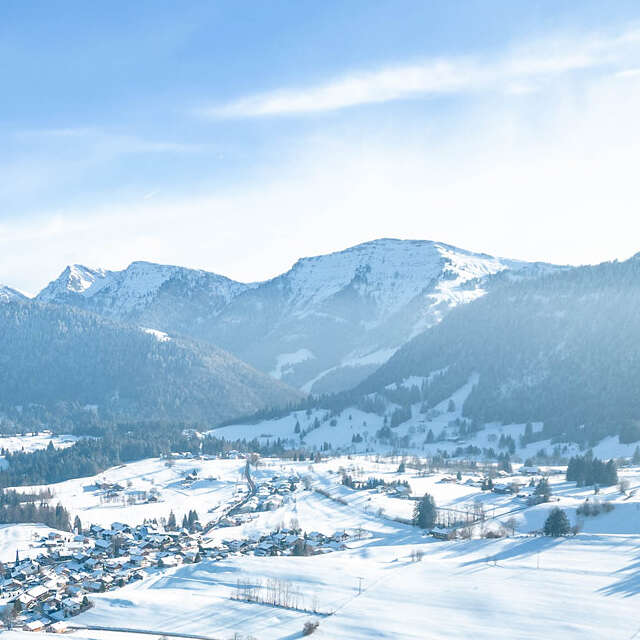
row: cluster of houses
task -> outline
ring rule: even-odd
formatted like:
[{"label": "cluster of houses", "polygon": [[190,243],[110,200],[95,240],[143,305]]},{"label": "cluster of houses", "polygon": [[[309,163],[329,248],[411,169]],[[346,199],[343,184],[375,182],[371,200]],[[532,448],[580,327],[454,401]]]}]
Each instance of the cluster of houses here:
[{"label": "cluster of houses", "polygon": [[296,555],[313,555],[324,554],[345,549],[347,541],[356,534],[343,530],[337,531],[330,536],[316,531],[309,533],[304,533],[299,529],[282,529],[263,535],[257,535],[241,540],[226,540],[222,543],[229,553],[252,553],[257,556]]},{"label": "cluster of houses", "polygon": [[384,493],[390,497],[403,499],[407,499],[411,497],[411,487],[405,484],[396,483],[389,485],[385,485],[378,487],[378,492]]},{"label": "cluster of houses", "polygon": [[4,625],[21,627],[25,630],[62,632],[66,630],[66,620],[92,606],[88,596],[93,593],[105,592],[144,578],[147,573],[187,563],[195,563],[203,559],[222,560],[233,554],[251,554],[259,556],[322,554],[343,549],[351,534],[342,530],[328,536],[319,532],[303,533],[299,530],[285,529],[250,538],[225,540],[218,544],[203,540],[200,533],[185,530],[167,531],[155,524],[149,523],[133,527],[115,521],[108,529],[93,524],[84,534],[66,534],[53,532],[39,541],[40,552],[35,558],[22,560],[16,556],[16,561],[3,565],[0,586],[0,601],[5,607]]},{"label": "cluster of houses", "polygon": [[512,494],[521,497],[527,497],[532,493],[522,489],[526,482],[522,481],[522,476],[527,476],[531,479],[527,482],[532,486],[536,476],[540,476],[547,475],[542,473],[538,467],[522,467],[515,473],[510,473],[503,470],[497,471],[491,479],[487,476],[475,473],[475,477],[469,477],[463,482],[454,475],[444,475],[437,483],[453,483],[462,484],[490,491],[495,494],[508,495]]},{"label": "cluster of houses", "polygon": [[2,567],[0,585],[0,601],[4,606],[4,624],[16,624],[27,630],[64,630],[64,620],[83,611],[90,606],[88,594],[110,590],[143,578],[145,568],[175,566],[180,563],[198,561],[201,548],[199,534],[186,531],[166,531],[154,524],[146,524],[135,527],[116,522],[108,529],[93,524],[84,534],[67,534],[52,532],[39,542],[39,552],[36,557],[22,560],[16,555],[16,560]]},{"label": "cluster of houses", "polygon": [[276,475],[269,480],[261,482],[256,488],[255,493],[238,509],[238,513],[245,513],[267,511],[271,511],[277,509],[287,500],[289,495],[295,491],[299,484],[300,480],[299,476],[293,474],[288,476]]},{"label": "cluster of houses", "polygon": [[128,505],[146,503],[154,503],[160,501],[160,493],[157,488],[153,487],[148,491],[123,486],[116,482],[97,481],[95,484],[86,486],[85,490],[98,492],[101,504],[107,504],[120,503]]},{"label": "cluster of houses", "polygon": [[[328,536],[319,532],[304,533],[298,529],[284,529],[241,539],[231,539],[216,543],[202,537],[212,526],[203,527],[199,522],[192,523],[190,529],[168,530],[154,521],[136,526],[115,522],[109,527],[92,525],[82,533],[52,532],[36,542],[37,556],[21,560],[16,552],[16,561],[0,565],[0,606],[4,606],[3,625],[34,631],[65,632],[67,619],[82,612],[91,606],[89,595],[114,589],[144,578],[147,573],[183,564],[199,562],[204,558],[222,560],[233,554],[251,554],[259,556],[322,554],[343,549],[351,534],[342,530]],[[254,512],[277,508],[299,484],[299,476],[276,476],[254,488],[248,500],[243,499],[216,523],[210,523],[217,528],[240,524]],[[99,486],[103,492],[123,492],[124,486]]]}]

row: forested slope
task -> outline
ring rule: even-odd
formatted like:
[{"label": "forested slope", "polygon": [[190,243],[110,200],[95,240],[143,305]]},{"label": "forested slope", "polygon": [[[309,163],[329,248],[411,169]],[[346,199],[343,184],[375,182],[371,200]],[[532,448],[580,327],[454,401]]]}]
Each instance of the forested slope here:
[{"label": "forested slope", "polygon": [[479,373],[479,380],[464,405],[464,415],[480,422],[496,421],[511,422],[544,421],[547,435],[564,434],[575,440],[594,440],[606,434],[621,433],[623,438],[633,437],[640,419],[640,260],[637,256],[625,262],[578,268],[536,279],[510,283],[495,289],[484,297],[453,311],[438,325],[424,332],[411,341],[357,389],[359,395],[380,390],[390,383],[415,375],[424,376],[442,369],[432,392],[443,396],[468,380],[472,373]]},{"label": "forested slope", "polygon": [[220,420],[263,408],[285,404],[299,397],[297,392],[255,370],[228,353],[214,347],[118,324],[70,307],[47,305],[33,302],[0,304],[0,409],[6,420],[28,426],[30,422],[35,426],[42,420],[68,421],[70,427],[96,420],[165,420],[186,422]]}]

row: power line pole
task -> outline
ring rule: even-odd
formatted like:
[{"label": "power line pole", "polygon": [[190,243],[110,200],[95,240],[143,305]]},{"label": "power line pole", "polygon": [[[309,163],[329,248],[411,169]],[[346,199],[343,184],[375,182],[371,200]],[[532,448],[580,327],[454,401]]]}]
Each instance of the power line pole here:
[{"label": "power line pole", "polygon": [[357,577],[358,581],[359,581],[358,588],[358,594],[359,596],[362,592],[362,586],[364,578],[362,577]]}]

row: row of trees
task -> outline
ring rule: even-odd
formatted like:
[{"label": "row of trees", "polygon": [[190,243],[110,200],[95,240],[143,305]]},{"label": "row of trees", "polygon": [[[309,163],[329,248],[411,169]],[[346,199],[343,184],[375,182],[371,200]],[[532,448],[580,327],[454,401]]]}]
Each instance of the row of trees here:
[{"label": "row of trees", "polygon": [[387,482],[383,479],[376,477],[370,477],[365,480],[354,479],[351,475],[345,473],[342,477],[342,484],[352,489],[359,490],[367,490],[376,488],[381,486],[384,487],[394,487],[402,485],[403,486],[409,487],[409,483],[405,480],[401,481],[397,481]]},{"label": "row of trees", "polygon": [[[199,517],[196,510],[191,510],[183,516],[182,525],[182,529],[187,529],[185,530],[191,531],[195,523],[199,521]],[[176,517],[172,509],[168,518],[166,526],[167,530],[173,531],[177,529],[177,522]]]},{"label": "row of trees", "polygon": [[592,485],[607,486],[612,486],[618,483],[618,476],[615,461],[612,459],[605,463],[599,459],[593,456],[592,452],[588,452],[582,456],[572,457],[569,461],[567,468],[566,477],[567,481],[574,481],[580,486],[588,486]]},{"label": "row of trees", "polygon": [[[416,504],[413,519],[414,524],[424,529],[430,529],[436,524],[437,508],[434,499],[430,494],[425,494],[425,496]],[[555,506],[550,512],[545,522],[543,530],[544,535],[555,537],[563,536],[575,531],[571,526],[565,511]],[[514,532],[515,530],[515,524],[513,519],[509,519],[508,524]]]},{"label": "row of trees", "polygon": [[29,452],[17,451],[6,456],[8,466],[0,471],[0,487],[50,484],[74,478],[93,476],[112,466],[151,457],[156,457],[176,452],[190,452],[196,454],[222,455],[231,450],[258,452],[262,455],[283,455],[285,451],[284,445],[279,439],[263,445],[257,440],[241,440],[231,441],[210,435],[201,440],[194,434],[184,430],[184,424],[169,425],[155,422],[147,423],[128,423],[101,429],[101,437],[80,439],[73,446],[57,450],[51,441],[46,449]]},{"label": "row of trees", "polygon": [[70,532],[71,526],[69,512],[59,503],[54,507],[50,506],[44,497],[38,501],[34,495],[26,494],[21,494],[15,491],[3,490],[0,493],[0,524],[27,523],[41,523],[50,527]]}]

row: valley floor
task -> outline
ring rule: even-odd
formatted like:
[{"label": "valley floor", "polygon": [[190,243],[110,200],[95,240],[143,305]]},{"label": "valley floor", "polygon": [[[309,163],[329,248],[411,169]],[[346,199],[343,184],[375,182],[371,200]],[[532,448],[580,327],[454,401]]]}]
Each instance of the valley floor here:
[{"label": "valley floor", "polygon": [[[308,491],[301,485],[275,510],[251,514],[252,519],[237,526],[212,529],[203,535],[212,544],[249,537],[296,524],[304,531],[330,534],[343,528],[360,534],[349,539],[346,550],[306,557],[287,556],[263,557],[237,553],[218,561],[210,559],[169,569],[149,569],[145,579],[105,593],[90,595],[95,607],[69,620],[72,625],[88,627],[72,632],[73,639],[130,640],[152,636],[133,634],[131,630],[149,631],[156,637],[167,632],[225,640],[236,637],[270,640],[299,638],[305,621],[317,620],[320,624],[313,637],[346,639],[507,638],[538,639],[544,637],[630,639],[640,633],[640,620],[633,614],[640,601],[640,496],[631,493],[640,482],[640,469],[632,468],[620,472],[632,488],[626,497],[613,487],[602,490],[598,499],[614,504],[613,511],[585,519],[580,534],[556,539],[533,535],[556,503],[567,511],[572,524],[576,521],[576,507],[594,493],[563,480],[563,475],[551,476],[554,503],[529,507],[517,496],[486,493],[466,482],[474,478],[466,474],[460,482],[442,482],[444,473],[422,476],[411,470],[398,475],[397,464],[356,455],[313,464],[266,460],[251,472],[256,484],[279,473],[295,473],[307,477]],[[186,511],[196,508],[205,523],[208,509],[220,506],[235,495],[245,460],[180,460],[169,468],[161,460],[148,460],[112,469],[96,478],[70,481],[52,486],[57,498],[85,523],[140,522],[146,517],[166,516],[172,508],[179,520]],[[394,498],[376,491],[355,491],[339,484],[342,469],[360,478],[407,479],[415,496],[430,492],[440,507],[460,509],[482,501],[488,519],[482,527],[499,529],[508,516],[516,517],[515,535],[498,539],[438,541],[414,527],[390,518],[411,516],[414,500]],[[152,505],[100,505],[86,487],[105,479],[134,487],[153,483],[162,496],[162,502]],[[298,610],[236,600],[238,583],[274,579],[288,582]],[[33,549],[34,525],[14,525],[0,529],[0,553],[3,560]],[[201,480],[185,487],[181,475],[195,467]],[[40,637],[37,633],[14,631],[4,633],[9,640]],[[413,551],[423,551],[422,561],[412,562]]]}]

